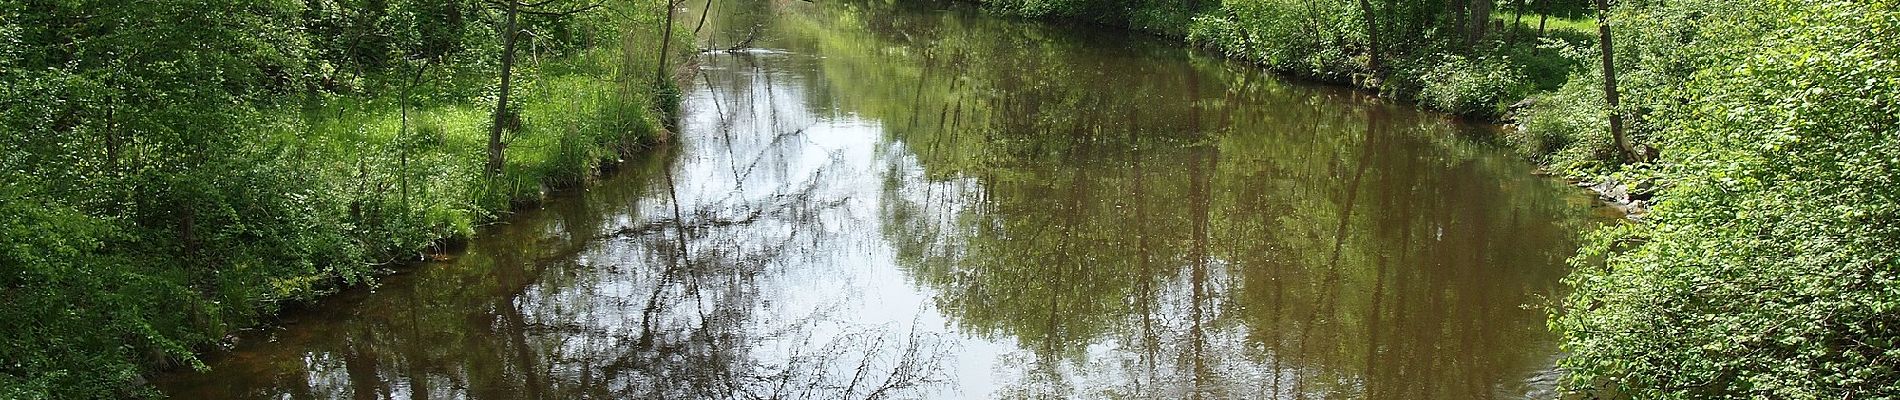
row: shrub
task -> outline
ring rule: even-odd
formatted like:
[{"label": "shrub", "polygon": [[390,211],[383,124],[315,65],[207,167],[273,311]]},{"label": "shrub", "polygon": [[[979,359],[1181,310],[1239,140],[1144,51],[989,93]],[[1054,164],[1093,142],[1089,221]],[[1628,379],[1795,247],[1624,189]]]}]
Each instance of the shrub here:
[{"label": "shrub", "polygon": [[1415,73],[1421,87],[1417,97],[1424,105],[1436,109],[1459,114],[1479,116],[1501,116],[1506,106],[1524,96],[1530,89],[1525,77],[1506,57],[1485,57],[1471,58],[1454,55],[1444,55],[1435,63],[1431,63],[1429,69]]},{"label": "shrub", "polygon": [[1607,119],[1600,75],[1590,70],[1581,70],[1557,90],[1536,95],[1530,107],[1516,111],[1515,119],[1519,128],[1506,134],[1507,141],[1522,154],[1554,171],[1567,176],[1592,176],[1607,173],[1617,156],[1617,148],[1607,129]]},{"label": "shrub", "polygon": [[[202,367],[192,351],[214,345],[231,330],[255,323],[283,303],[308,300],[341,286],[372,283],[383,262],[411,258],[437,240],[471,235],[474,224],[505,212],[511,201],[534,195],[552,176],[577,177],[654,131],[647,86],[615,74],[652,71],[658,57],[638,45],[655,42],[658,13],[636,22],[595,14],[586,22],[546,28],[515,72],[518,79],[566,82],[536,95],[523,85],[521,146],[509,149],[510,168],[492,181],[481,171],[492,100],[479,98],[496,80],[493,28],[458,26],[455,5],[402,1],[398,20],[338,19],[350,10],[303,10],[299,2],[158,1],[154,2],[44,2],[31,7],[0,1],[0,109],[0,201],[0,399],[105,398],[151,395],[139,376],[163,368]],[[337,28],[379,38],[340,55]],[[589,37],[622,33],[629,37],[618,45]],[[659,7],[657,0],[633,0],[618,4]]]},{"label": "shrub", "polygon": [[1900,398],[1900,247],[1900,157],[1900,122],[1893,119],[1900,95],[1900,48],[1868,39],[1900,37],[1900,14],[1889,2],[1776,0],[1767,2],[1779,26],[1759,46],[1729,49],[1739,65],[1699,72],[1681,92],[1689,96],[1664,130],[1663,169],[1674,181],[1661,191],[1649,225],[1630,225],[1595,234],[1568,281],[1575,289],[1552,324],[1564,332],[1572,389],[1612,391],[1635,398],[1683,399],[1808,398]]}]

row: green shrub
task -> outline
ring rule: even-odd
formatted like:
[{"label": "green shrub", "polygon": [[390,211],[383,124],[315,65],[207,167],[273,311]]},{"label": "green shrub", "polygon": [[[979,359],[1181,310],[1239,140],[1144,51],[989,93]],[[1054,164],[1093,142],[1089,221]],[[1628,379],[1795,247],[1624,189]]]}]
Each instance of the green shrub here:
[{"label": "green shrub", "polygon": [[1678,92],[1688,96],[1663,121],[1663,173],[1673,181],[1660,192],[1649,224],[1627,225],[1595,234],[1568,281],[1574,288],[1552,325],[1564,332],[1571,389],[1620,393],[1633,398],[1682,399],[1819,398],[1900,398],[1900,244],[1900,137],[1895,105],[1900,103],[1900,52],[1887,38],[1900,37],[1900,14],[1891,2],[1774,0],[1762,3],[1776,25],[1757,46],[1729,48],[1736,65],[1700,71]]},{"label": "green shrub", "polygon": [[1520,65],[1527,79],[1535,91],[1548,91],[1557,90],[1572,78],[1574,73],[1586,68],[1598,66],[1593,59],[1581,59],[1574,56],[1577,49],[1591,49],[1595,47],[1594,38],[1586,38],[1566,31],[1552,33],[1549,37],[1539,39],[1539,43],[1522,43],[1505,51],[1516,65]]},{"label": "green shrub", "polygon": [[1585,68],[1557,90],[1534,95],[1531,106],[1516,112],[1517,129],[1506,134],[1506,139],[1516,150],[1533,160],[1562,175],[1575,177],[1603,175],[1613,169],[1618,150],[1607,129],[1607,119],[1600,75]]},{"label": "green shrub", "polygon": [[1482,116],[1500,116],[1509,104],[1522,98],[1530,89],[1525,77],[1506,57],[1486,57],[1470,58],[1454,55],[1445,55],[1426,69],[1415,73],[1421,88],[1417,96],[1421,103],[1432,108],[1459,114]]},{"label": "green shrub", "polygon": [[[6,306],[0,308],[0,320],[17,322],[0,337],[0,354],[7,355],[0,363],[0,399],[46,399],[53,393],[67,393],[77,397],[109,397],[126,393],[124,383],[141,373],[133,353],[112,343],[123,338],[160,346],[156,348],[177,351],[184,346],[162,334],[153,334],[142,315],[150,310],[131,306],[140,303],[138,298],[105,289],[118,285],[146,281],[120,260],[100,255],[100,250],[110,242],[121,240],[128,234],[109,221],[91,217],[69,207],[38,200],[32,178],[1,168],[0,176],[10,184],[0,186],[0,272],[0,295]],[[105,335],[69,335],[69,332],[101,332]],[[76,303],[65,299],[86,299]]]},{"label": "green shrub", "polygon": [[1205,11],[1188,20],[1185,37],[1189,42],[1215,49],[1230,57],[1259,64],[1273,70],[1323,80],[1344,82],[1366,69],[1364,54],[1365,34],[1361,20],[1347,17],[1357,15],[1358,11],[1352,3],[1343,1],[1302,2],[1282,0],[1225,1],[1220,9]]},{"label": "green shrub", "polygon": [[1206,11],[1205,8],[1218,3],[1213,1],[1194,1],[1148,0],[1141,5],[1133,8],[1128,17],[1128,24],[1131,28],[1159,34],[1166,37],[1178,39],[1185,37],[1194,17]]},{"label": "green shrub", "polygon": [[[163,368],[204,367],[192,354],[283,305],[315,298],[344,285],[371,284],[385,261],[411,259],[436,241],[472,235],[476,224],[505,213],[515,200],[536,200],[545,185],[578,182],[595,167],[653,137],[650,88],[620,75],[629,71],[652,72],[657,59],[641,45],[657,41],[659,16],[588,15],[573,23],[535,23],[536,41],[516,71],[525,128],[516,135],[504,176],[490,180],[482,169],[493,97],[482,97],[497,81],[492,27],[456,25],[476,20],[454,17],[474,3],[389,2],[390,13],[348,18],[332,9],[301,9],[301,2],[143,1],[25,4],[0,3],[0,128],[0,211],[0,398],[114,398],[152,395],[140,376]],[[337,39],[346,32],[378,37],[355,47]],[[658,0],[630,0],[617,4],[659,10]],[[626,41],[601,41],[596,36],[620,33]]]}]

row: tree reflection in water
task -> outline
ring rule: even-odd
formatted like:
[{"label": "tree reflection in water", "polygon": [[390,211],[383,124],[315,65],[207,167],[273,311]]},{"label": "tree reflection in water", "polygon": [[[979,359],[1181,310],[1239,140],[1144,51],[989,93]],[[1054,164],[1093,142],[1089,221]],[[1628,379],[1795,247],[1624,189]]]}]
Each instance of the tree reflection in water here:
[{"label": "tree reflection in water", "polygon": [[1350,92],[1299,86],[1144,38],[986,17],[965,5],[845,0],[828,2],[716,1],[703,41],[731,43],[750,36],[768,50],[702,54],[677,144],[581,192],[488,229],[454,260],[427,265],[293,315],[287,328],[260,333],[212,363],[214,373],[165,376],[159,386],[180,398],[1512,398],[1544,396],[1557,350],[1537,305],[1557,290],[1586,203],[1495,148],[1472,142],[1486,132]]},{"label": "tree reflection in water", "polygon": [[[867,200],[852,198],[854,187],[876,187],[851,161],[859,161],[808,136],[839,131],[820,125],[794,101],[796,88],[776,88],[768,71],[715,76],[725,88],[719,107],[699,107],[687,130],[701,133],[676,153],[634,162],[634,170],[568,200],[522,214],[478,237],[458,259],[415,268],[415,273],[391,277],[378,292],[349,292],[294,318],[324,322],[255,335],[259,340],[213,362],[214,375],[177,375],[160,382],[171,395],[184,398],[739,398],[818,399],[915,397],[946,382],[942,361],[955,347],[939,333],[921,327],[915,318],[865,322],[849,311],[861,298],[833,291],[799,304],[804,281],[835,272],[810,265],[853,265],[861,238],[838,226],[863,223],[851,210]],[[701,93],[696,105],[709,106],[712,93]],[[757,63],[740,63],[735,68],[758,69]]]},{"label": "tree reflection in water", "polygon": [[921,9],[853,1],[849,6],[799,9],[784,28],[817,43],[825,76],[847,109],[890,123],[886,134],[913,154],[919,169],[885,181],[886,236],[898,247],[898,263],[927,289],[961,332],[1013,343],[1001,397],[1072,398],[1511,398],[1546,396],[1555,348],[1537,305],[1556,291],[1577,225],[1592,223],[1580,199],[1528,173],[1528,167],[1469,138],[1483,132],[1347,91],[1302,88],[1130,36],[994,20],[965,9]]}]

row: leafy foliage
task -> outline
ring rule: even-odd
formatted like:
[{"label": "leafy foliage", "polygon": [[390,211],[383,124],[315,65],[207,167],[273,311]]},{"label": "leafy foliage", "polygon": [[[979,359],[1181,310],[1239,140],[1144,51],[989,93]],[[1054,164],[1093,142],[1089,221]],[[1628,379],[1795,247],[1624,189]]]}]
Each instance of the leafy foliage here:
[{"label": "leafy foliage", "polygon": [[1900,53],[1885,39],[1900,34],[1900,16],[1888,2],[1827,1],[1823,2],[1772,1],[1757,9],[1775,17],[1754,49],[1732,48],[1735,64],[1694,73],[1680,93],[1691,97],[1660,120],[1665,151],[1662,168],[1670,183],[1653,215],[1654,222],[1601,232],[1590,252],[1579,260],[1567,311],[1554,322],[1567,333],[1571,356],[1566,362],[1579,388],[1604,387],[1641,398],[1889,398],[1900,395],[1900,345],[1900,253],[1900,191],[1893,178],[1900,165],[1895,102],[1900,99]]},{"label": "leafy foliage", "polygon": [[[1138,29],[1180,39],[1212,49],[1233,58],[1256,63],[1273,70],[1320,80],[1347,83],[1381,90],[1394,97],[1416,97],[1420,104],[1439,110],[1487,118],[1502,116],[1503,108],[1527,94],[1527,81],[1545,89],[1559,87],[1575,62],[1571,59],[1551,56],[1536,50],[1538,29],[1525,25],[1493,23],[1488,16],[1500,16],[1496,0],[1441,2],[1239,0],[1182,2],[1087,0],[992,0],[983,2],[1001,12],[1032,17],[1070,18]],[[1543,6],[1554,12],[1571,13],[1586,3],[1577,1],[1555,1]],[[1577,31],[1547,31],[1542,36],[1568,42],[1583,40]],[[1386,65],[1373,66],[1374,45]]]},{"label": "leafy foliage", "polygon": [[[1565,83],[1555,90],[1536,94],[1530,105],[1517,111],[1517,128],[1508,132],[1506,139],[1523,153],[1550,169],[1572,173],[1576,171],[1613,171],[1618,149],[1605,130],[1608,114],[1602,90],[1602,74],[1598,69],[1580,69]],[[1565,57],[1580,60],[1596,59],[1600,53],[1593,47],[1573,47],[1553,42],[1550,46]]]},{"label": "leafy foliage", "polygon": [[1314,2],[1270,0],[1266,1],[1230,1],[1223,3],[1222,12],[1211,13],[1197,18],[1188,38],[1192,41],[1208,43],[1231,56],[1263,64],[1275,69],[1312,77],[1341,81],[1350,74],[1362,71],[1364,43],[1357,43],[1351,46],[1338,46],[1344,38],[1354,37],[1363,42],[1364,26],[1353,17],[1359,12],[1352,2],[1339,0]]},{"label": "leafy foliage", "polygon": [[139,377],[157,368],[200,367],[192,351],[217,344],[228,331],[256,323],[281,303],[307,300],[341,285],[371,283],[381,261],[410,258],[440,240],[462,237],[518,200],[531,200],[551,185],[578,183],[598,165],[657,137],[657,122],[648,111],[652,89],[618,75],[657,55],[630,44],[657,42],[659,1],[630,0],[614,3],[622,9],[654,11],[645,18],[529,19],[533,61],[521,73],[524,120],[507,174],[493,182],[479,174],[482,133],[494,79],[494,11],[475,1],[340,0],[276,1],[167,0],[159,1],[0,1],[0,137],[0,338],[0,398],[97,398],[147,394]]},{"label": "leafy foliage", "polygon": [[1529,88],[1522,73],[1518,72],[1510,62],[1508,57],[1483,57],[1475,59],[1452,55],[1443,57],[1429,68],[1417,73],[1421,88],[1417,96],[1421,103],[1433,108],[1466,115],[1501,115],[1505,104],[1515,99],[1522,98]]}]

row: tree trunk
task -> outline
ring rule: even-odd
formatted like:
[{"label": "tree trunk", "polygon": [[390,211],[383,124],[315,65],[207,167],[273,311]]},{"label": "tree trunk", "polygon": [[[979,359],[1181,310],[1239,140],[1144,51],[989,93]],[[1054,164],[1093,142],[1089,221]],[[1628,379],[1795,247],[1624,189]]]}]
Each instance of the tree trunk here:
[{"label": "tree trunk", "polygon": [[1506,31],[1507,45],[1514,45],[1518,38],[1519,27],[1522,23],[1522,19],[1527,0],[1517,0],[1515,10],[1515,16],[1513,21]]},{"label": "tree trunk", "polygon": [[1471,0],[1468,9],[1468,31],[1470,35],[1467,39],[1468,44],[1475,44],[1483,40],[1489,35],[1492,24],[1491,17],[1495,2],[1494,0]]},{"label": "tree trunk", "polygon": [[404,210],[411,210],[409,183],[410,178],[409,159],[412,145],[410,135],[410,108],[412,107],[414,90],[419,84],[432,61],[426,60],[418,67],[410,83],[404,89],[401,102],[401,122],[397,136],[397,143],[400,166],[400,186]]},{"label": "tree trunk", "polygon": [[1368,42],[1368,67],[1374,77],[1381,77],[1383,72],[1381,48],[1379,44],[1380,37],[1375,15],[1369,0],[1358,0],[1367,31]]},{"label": "tree trunk", "polygon": [[1607,107],[1610,132],[1620,152],[1619,156],[1625,161],[1635,161],[1633,147],[1626,135],[1620,104],[1614,61],[1614,49],[1609,21],[1609,7],[1608,0],[1595,0],[1598,11],[1599,37],[1602,54],[1602,68],[1604,84],[1604,93]]},{"label": "tree trunk", "polygon": [[195,225],[196,223],[194,205],[187,204],[183,209],[179,229],[179,235],[182,246],[186,255],[191,256],[196,254],[198,249]]},{"label": "tree trunk", "polygon": [[665,25],[660,52],[654,85],[657,88],[664,84],[668,67],[667,59],[670,51],[671,36],[673,32],[676,4],[673,0],[666,0],[665,21]]},{"label": "tree trunk", "polygon": [[117,130],[115,114],[116,106],[116,98],[108,93],[106,100],[106,117],[104,133],[106,147],[107,169],[109,176],[117,176],[120,156],[121,142]]},{"label": "tree trunk", "polygon": [[1552,0],[1538,0],[1542,9],[1540,13],[1538,32],[1539,37],[1545,36],[1546,32],[1547,21],[1551,12],[1550,1]]},{"label": "tree trunk", "polygon": [[514,61],[517,32],[517,20],[520,3],[516,0],[506,0],[505,30],[502,35],[503,45],[501,57],[499,94],[488,141],[488,156],[486,170],[490,177],[499,176],[503,166],[503,151],[502,132],[505,126],[510,122],[509,99],[511,87],[511,71]]},{"label": "tree trunk", "polygon": [[1464,49],[1468,50],[1471,44],[1468,40],[1469,36],[1465,35],[1467,23],[1466,16],[1467,3],[1463,0],[1447,0],[1447,17],[1448,35],[1454,40],[1453,44],[1462,44]]},{"label": "tree trunk", "polygon": [[[694,37],[696,38],[703,28],[710,14],[710,9],[712,6],[714,0],[707,0],[706,4],[702,10],[702,14],[693,32]],[[707,47],[711,49],[711,46]]]}]

